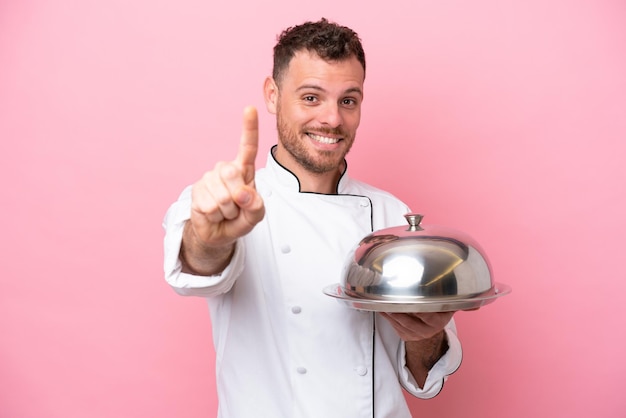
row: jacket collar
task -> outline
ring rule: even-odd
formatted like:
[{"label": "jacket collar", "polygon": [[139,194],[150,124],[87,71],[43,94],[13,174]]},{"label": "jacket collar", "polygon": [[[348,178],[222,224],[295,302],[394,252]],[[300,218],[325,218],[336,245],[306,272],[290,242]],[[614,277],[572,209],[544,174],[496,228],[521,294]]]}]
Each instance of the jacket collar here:
[{"label": "jacket collar", "polygon": [[[267,158],[266,167],[271,174],[281,186],[300,192],[300,184],[297,176],[279,163],[274,156],[276,145],[274,145],[270,150]],[[339,180],[337,187],[337,194],[344,194],[350,182],[350,179],[347,173],[348,169],[347,161],[344,160],[346,167]]]}]

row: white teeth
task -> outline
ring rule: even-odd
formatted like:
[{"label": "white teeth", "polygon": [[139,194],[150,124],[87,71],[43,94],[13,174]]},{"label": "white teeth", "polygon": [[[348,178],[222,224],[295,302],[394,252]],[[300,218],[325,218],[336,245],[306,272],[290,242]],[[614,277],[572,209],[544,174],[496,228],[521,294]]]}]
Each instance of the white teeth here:
[{"label": "white teeth", "polygon": [[308,134],[311,138],[319,142],[327,144],[334,144],[338,142],[340,140],[337,138],[331,138],[313,134]]}]

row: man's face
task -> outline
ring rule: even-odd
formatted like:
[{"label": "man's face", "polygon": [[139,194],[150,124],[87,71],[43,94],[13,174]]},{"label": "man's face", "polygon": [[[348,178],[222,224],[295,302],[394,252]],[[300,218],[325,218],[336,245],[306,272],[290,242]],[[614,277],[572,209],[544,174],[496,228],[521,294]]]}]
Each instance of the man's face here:
[{"label": "man's face", "polygon": [[352,145],[360,122],[361,103],[363,99],[364,70],[358,60],[354,57],[341,61],[328,62],[307,51],[301,51],[294,56],[279,85],[276,106],[277,125],[279,140],[277,156],[289,168],[295,164],[310,173],[321,174],[338,169]]}]

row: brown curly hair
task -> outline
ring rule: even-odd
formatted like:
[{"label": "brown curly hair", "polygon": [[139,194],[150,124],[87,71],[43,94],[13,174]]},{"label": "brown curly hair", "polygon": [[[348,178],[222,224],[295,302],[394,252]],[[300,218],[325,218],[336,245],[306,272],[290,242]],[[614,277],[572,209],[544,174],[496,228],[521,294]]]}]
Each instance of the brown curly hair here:
[{"label": "brown curly hair", "polygon": [[348,27],[342,26],[323,18],[316,22],[307,22],[300,25],[291,27],[285,30],[278,36],[274,51],[273,78],[279,85],[284,72],[288,67],[291,60],[297,51],[306,50],[316,53],[321,58],[327,61],[340,61],[355,56],[362,66],[364,71],[366,67],[365,54],[358,34]]}]

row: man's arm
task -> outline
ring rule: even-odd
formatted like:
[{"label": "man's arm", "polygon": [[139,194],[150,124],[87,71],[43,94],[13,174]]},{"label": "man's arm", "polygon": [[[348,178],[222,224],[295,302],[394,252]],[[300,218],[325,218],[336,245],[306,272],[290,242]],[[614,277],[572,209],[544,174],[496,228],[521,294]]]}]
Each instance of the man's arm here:
[{"label": "man's arm", "polygon": [[407,367],[415,379],[419,387],[423,389],[430,370],[448,350],[448,345],[445,328],[453,316],[455,312],[437,312],[433,313],[382,313],[405,343],[405,359]]},{"label": "man's arm", "polygon": [[221,273],[229,263],[234,252],[235,244],[217,247],[205,247],[195,234],[191,222],[186,222],[183,233],[179,257],[182,265],[182,272],[202,276],[209,276]]},{"label": "man's arm", "polygon": [[445,331],[442,330],[432,337],[423,340],[415,341],[409,341],[405,342],[406,354],[406,365],[415,379],[419,387],[423,389],[429,372],[432,368],[448,350],[448,345]]}]

